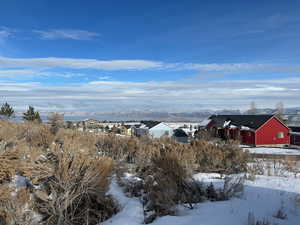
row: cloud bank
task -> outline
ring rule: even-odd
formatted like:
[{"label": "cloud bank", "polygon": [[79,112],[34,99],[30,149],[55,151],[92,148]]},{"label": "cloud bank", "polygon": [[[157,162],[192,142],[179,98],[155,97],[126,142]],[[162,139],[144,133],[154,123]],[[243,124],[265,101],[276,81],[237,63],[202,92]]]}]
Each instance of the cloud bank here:
[{"label": "cloud bank", "polygon": [[[254,100],[258,106],[267,107],[273,107],[280,100],[290,107],[299,106],[300,88],[300,66],[296,65],[267,64],[245,63],[219,64],[181,63],[176,62],[172,63],[147,60],[109,60],[62,58],[18,58],[0,57],[0,80],[0,95],[3,96],[3,101],[8,101],[19,109],[23,109],[28,105],[36,106],[39,110],[54,111],[115,112],[123,112],[137,110],[151,110],[181,112],[196,111],[202,109],[247,108],[250,102]],[[208,76],[215,74],[219,75],[228,74],[232,75],[237,74],[285,74],[285,78],[279,79],[265,79],[261,80],[249,79],[239,80],[233,79],[200,81],[196,79],[175,81],[148,81],[142,82],[114,81],[113,74],[98,76],[97,81],[88,81],[81,78],[87,78],[83,71],[75,71],[85,69],[90,69],[98,71],[140,70],[159,70],[169,72],[191,71],[195,74],[204,74]],[[58,76],[66,78],[80,77],[80,82],[72,83],[72,79],[67,83],[62,82],[58,85],[41,83],[26,82],[27,75],[36,78],[42,76]],[[24,77],[23,83],[17,82],[8,82],[6,78],[14,77]]]},{"label": "cloud bank", "polygon": [[38,83],[28,83],[0,82],[0,95],[3,96],[3,100],[7,101],[14,105],[17,109],[22,110],[28,105],[32,105],[36,107],[40,110],[49,111],[60,111],[102,112],[127,112],[135,110],[150,110],[182,112],[196,111],[202,109],[242,108],[247,108],[252,100],[255,100],[258,106],[269,107],[274,107],[277,102],[281,101],[290,107],[299,106],[300,86],[300,78],[287,78],[289,79],[267,80],[219,81],[206,83],[200,82],[131,82],[109,81],[97,81],[70,86],[57,86],[45,85]]},{"label": "cloud bank", "polygon": [[213,63],[209,64],[191,63],[186,63],[178,62],[170,63],[157,61],[137,59],[131,60],[106,60],[78,58],[60,58],[56,57],[38,58],[18,58],[0,57],[0,69],[19,68],[32,68],[45,69],[54,68],[77,69],[113,70],[147,70],[151,69],[172,70],[187,70],[211,73],[227,74],[246,73],[277,73],[300,74],[300,65],[276,64],[241,63],[233,63],[221,64]]}]

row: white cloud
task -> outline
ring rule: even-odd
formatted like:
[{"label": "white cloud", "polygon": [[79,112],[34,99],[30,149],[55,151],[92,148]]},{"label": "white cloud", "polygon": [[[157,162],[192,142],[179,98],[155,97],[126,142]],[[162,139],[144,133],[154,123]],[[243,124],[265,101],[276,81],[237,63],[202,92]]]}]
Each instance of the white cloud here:
[{"label": "white cloud", "polygon": [[161,68],[164,65],[160,62],[144,60],[109,60],[85,59],[63,58],[50,57],[48,58],[16,58],[0,57],[0,68],[38,68],[42,69],[49,68],[57,68],[80,69],[86,69],[109,70],[134,70]]},{"label": "white cloud", "polygon": [[59,58],[55,57],[41,58],[18,58],[0,57],[0,68],[21,68],[49,69],[54,68],[77,69],[113,70],[146,70],[150,69],[173,70],[191,70],[201,72],[203,72],[208,75],[213,74],[226,74],[249,73],[272,73],[295,74],[300,74],[300,65],[272,64],[246,63],[231,63],[223,64],[213,63],[209,64],[191,63],[166,63],[157,61],[145,60],[105,60],[91,59]]},{"label": "white cloud", "polygon": [[0,77],[10,77],[14,76],[27,75],[32,75],[37,73],[38,72],[33,70],[27,69],[16,69],[14,70],[0,70]]},{"label": "white cloud", "polygon": [[239,109],[247,108],[251,101],[255,100],[258,106],[269,107],[274,107],[276,102],[281,101],[288,107],[299,106],[300,90],[300,78],[285,78],[287,79],[267,80],[243,80],[211,82],[177,82],[173,81],[165,82],[132,82],[110,81],[96,81],[88,83],[69,86],[49,86],[37,83],[22,84],[10,82],[0,82],[0,95],[9,102],[19,108],[24,108],[29,104],[41,109],[68,111],[103,112],[107,111],[114,112],[140,110],[157,110],[161,111],[166,110],[178,112],[183,111],[187,112],[202,109],[241,108]]},{"label": "white cloud", "polygon": [[63,39],[82,40],[91,40],[100,36],[101,35],[97,33],[84,30],[64,29],[52,29],[50,30],[34,30],[32,31],[38,34],[39,34],[42,39],[52,40]]},{"label": "white cloud", "polygon": [[9,31],[5,30],[0,30],[0,39],[3,39],[8,38],[11,34]]},{"label": "white cloud", "polygon": [[5,44],[7,39],[13,36],[16,31],[12,29],[5,27],[0,27],[0,44],[3,45]]},{"label": "white cloud", "polygon": [[201,64],[191,63],[187,63],[185,64],[181,64],[180,69],[184,69],[197,70],[201,72],[211,72],[223,74],[249,73],[280,73],[299,74],[300,72],[300,66],[298,65],[289,65],[273,64],[245,63],[236,63],[218,64],[214,63],[210,64]]},{"label": "white cloud", "polygon": [[0,70],[0,77],[7,78],[34,78],[42,76],[45,77],[61,77],[68,78],[79,77],[83,77],[87,75],[83,73],[67,72],[63,71],[57,72],[43,70],[27,69],[9,69],[7,70]]},{"label": "white cloud", "polygon": [[113,77],[109,76],[99,76],[98,79],[101,80],[109,80]]}]

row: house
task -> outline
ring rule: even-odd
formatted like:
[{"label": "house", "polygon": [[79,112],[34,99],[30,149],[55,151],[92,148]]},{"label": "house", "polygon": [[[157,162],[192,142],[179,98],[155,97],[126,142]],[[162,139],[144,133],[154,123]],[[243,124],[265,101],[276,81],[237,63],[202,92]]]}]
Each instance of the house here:
[{"label": "house", "polygon": [[125,124],[121,126],[122,134],[126,135],[127,136],[132,136],[133,132],[133,128],[132,130],[133,125],[131,125]]},{"label": "house", "polygon": [[172,136],[176,141],[184,143],[188,143],[189,139],[189,137],[187,133],[182,129],[178,128],[179,129],[175,129],[173,132],[173,136]]},{"label": "house", "polygon": [[162,122],[154,121],[141,121],[141,125],[140,129],[148,129],[148,135],[153,138],[170,137],[173,135],[173,128],[172,128],[166,124]]},{"label": "house", "polygon": [[132,135],[136,136],[137,137],[141,137],[150,135],[149,134],[149,129],[141,124],[136,124],[138,125],[134,125],[131,127],[132,131],[131,130]]},{"label": "house", "polygon": [[211,121],[211,119],[210,118],[206,118],[204,119],[200,122],[198,126],[199,126],[199,129],[203,129],[203,128],[207,127],[207,126]]},{"label": "house", "polygon": [[291,145],[296,145],[300,146],[300,115],[284,115],[283,117],[283,121],[290,129],[291,130],[290,135],[290,139]]},{"label": "house", "polygon": [[214,136],[219,137],[225,139],[229,139],[240,140],[242,144],[250,145],[255,146],[273,146],[278,147],[285,146],[290,144],[290,129],[279,119],[273,115],[214,115],[210,117],[211,120],[207,126],[207,129],[211,131]]},{"label": "house", "polygon": [[300,127],[292,127],[291,130],[290,134],[291,140],[291,145],[295,145],[300,146]]}]

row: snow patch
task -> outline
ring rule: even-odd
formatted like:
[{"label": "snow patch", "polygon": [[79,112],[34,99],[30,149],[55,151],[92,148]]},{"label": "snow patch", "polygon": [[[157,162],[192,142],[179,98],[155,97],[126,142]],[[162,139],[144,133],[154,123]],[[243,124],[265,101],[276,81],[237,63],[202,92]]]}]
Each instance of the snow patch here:
[{"label": "snow patch", "polygon": [[243,147],[244,150],[248,150],[250,153],[261,154],[271,154],[288,155],[300,155],[300,150],[294,149],[280,148],[262,147],[255,147],[251,148]]},{"label": "snow patch", "polygon": [[[161,217],[155,220],[151,225],[194,225],[198,224],[205,225],[236,225],[247,224],[248,213],[252,214],[258,219],[266,219],[272,222],[283,225],[294,225],[299,224],[300,216],[300,203],[297,203],[297,195],[300,200],[300,179],[291,177],[285,178],[281,177],[257,176],[254,181],[246,181],[244,193],[241,198],[234,198],[228,201],[199,203],[193,210],[178,206],[178,216],[167,216]],[[109,193],[113,195],[119,202],[122,207],[121,211],[116,215],[102,224],[107,225],[137,225],[143,223],[143,209],[139,199],[126,197],[114,179],[111,184]],[[215,187],[222,186],[224,182],[220,175],[215,173],[199,173],[194,175],[194,179],[208,183],[212,182]],[[287,220],[281,220],[274,218],[274,214],[282,207],[287,215]]]}]

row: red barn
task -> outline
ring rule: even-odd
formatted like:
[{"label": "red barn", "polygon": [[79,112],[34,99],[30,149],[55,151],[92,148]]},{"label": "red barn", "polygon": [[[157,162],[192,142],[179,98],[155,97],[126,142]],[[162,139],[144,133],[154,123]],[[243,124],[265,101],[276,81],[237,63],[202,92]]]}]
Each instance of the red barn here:
[{"label": "red barn", "polygon": [[250,145],[255,146],[277,146],[279,147],[291,144],[290,143],[290,129],[275,116],[273,115],[215,115],[210,117],[211,121],[207,126],[207,129],[212,131],[215,136],[225,139],[229,139],[240,140],[242,144]]}]

